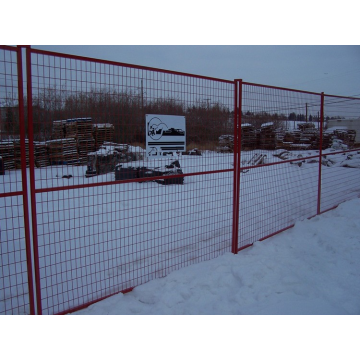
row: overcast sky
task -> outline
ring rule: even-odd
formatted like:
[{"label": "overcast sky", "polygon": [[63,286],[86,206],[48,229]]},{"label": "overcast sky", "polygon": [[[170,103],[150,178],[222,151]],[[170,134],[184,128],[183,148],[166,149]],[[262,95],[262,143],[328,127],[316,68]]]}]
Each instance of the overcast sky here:
[{"label": "overcast sky", "polygon": [[360,96],[360,46],[320,46],[316,45],[308,46],[283,46],[218,45],[194,45],[190,46],[184,45],[152,45],[114,45],[110,46],[100,45],[53,45],[49,46],[33,45],[34,48],[77,55],[177,71],[231,80],[240,78],[247,82],[291,88],[344,96]]},{"label": "overcast sky", "polygon": [[65,0],[55,9],[56,16],[45,16],[40,9],[46,9],[45,1],[36,0],[24,3],[20,13],[17,3],[5,2],[3,12],[9,14],[16,13],[16,27],[12,16],[3,17],[0,27],[4,44],[124,44],[120,45],[31,45],[35,48],[189,73],[231,80],[240,78],[248,82],[347,96],[360,96],[360,50],[358,32],[358,13],[352,1],[344,0],[342,4],[317,2],[312,0],[304,0],[300,3],[278,0],[270,1],[238,2],[223,0],[219,3],[188,0],[170,3],[162,0],[129,2],[113,2],[103,0],[100,6],[83,6],[83,2]]}]

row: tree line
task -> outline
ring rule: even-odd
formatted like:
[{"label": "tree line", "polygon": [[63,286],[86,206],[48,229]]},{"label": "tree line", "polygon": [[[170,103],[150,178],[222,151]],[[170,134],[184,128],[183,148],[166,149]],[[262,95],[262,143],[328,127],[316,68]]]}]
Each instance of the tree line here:
[{"label": "tree line", "polygon": [[[56,89],[44,89],[33,95],[32,104],[34,141],[40,141],[51,140],[52,134],[53,121],[66,119],[91,117],[94,124],[102,124],[109,123],[114,125],[114,142],[123,143],[145,143],[145,114],[181,115],[186,117],[187,142],[200,142],[217,140],[220,135],[233,130],[232,112],[225,106],[219,102],[210,104],[205,101],[199,101],[194,104],[186,104],[185,102],[170,98],[145,99],[137,94],[128,91],[120,92],[107,89],[93,90],[86,92],[62,92]],[[17,104],[15,100],[11,104],[7,103],[6,110],[2,112],[2,130],[13,135],[18,134],[19,130]],[[25,110],[25,126],[27,131],[27,114]]]},{"label": "tree line", "polygon": [[[114,142],[123,143],[145,143],[145,114],[156,114],[181,115],[186,117],[186,123],[187,143],[197,143],[217,141],[220,135],[233,134],[234,111],[220,102],[210,103],[205,100],[188,103],[171,98],[147,99],[137,93],[126,91],[121,92],[108,89],[74,92],[50,88],[39,90],[32,98],[34,140],[39,141],[51,140],[53,121],[74,118],[91,117],[95,124],[109,123],[114,125]],[[286,120],[307,121],[319,121],[317,116],[309,115],[307,119],[305,115],[293,112],[288,115],[275,113],[242,111],[242,123],[251,123],[256,129],[266,122],[273,122],[276,127],[281,127]],[[6,102],[1,108],[1,132],[14,135],[19,134],[19,120],[16,100]],[[27,132],[27,111],[25,111],[25,126]]]}]

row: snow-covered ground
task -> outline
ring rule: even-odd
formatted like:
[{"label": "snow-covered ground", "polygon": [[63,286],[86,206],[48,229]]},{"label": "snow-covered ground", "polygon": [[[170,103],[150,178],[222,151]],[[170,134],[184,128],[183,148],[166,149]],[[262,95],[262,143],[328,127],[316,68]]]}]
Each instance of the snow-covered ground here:
[{"label": "snow-covered ground", "polygon": [[154,280],[135,288],[131,293],[114,295],[75,314],[234,314],[360,314],[360,198],[340,204],[336,209],[310,219],[296,222],[294,227],[263,242],[259,242],[235,255],[228,253],[215,259],[186,267],[170,274],[163,278]]},{"label": "snow-covered ground", "polygon": [[[61,165],[35,169],[35,185],[38,190],[48,188],[84,184],[85,188],[65,189],[36,193],[39,264],[43,313],[54,313],[61,312],[114,293],[171,274],[178,269],[223,255],[218,259],[226,264],[236,260],[230,253],[231,247],[233,204],[233,154],[219,154],[209,151],[200,156],[180,156],[180,163],[185,174],[212,171],[222,172],[185,177],[184,184],[163,186],[153,182],[139,183],[114,183],[93,187],[94,182],[114,182],[114,172],[90,178],[85,177],[85,167]],[[294,162],[279,163],[280,159],[275,156],[280,151],[260,151],[266,156],[265,163],[278,163],[242,172],[240,180],[239,247],[246,246],[309,217],[317,213],[319,174],[318,158],[308,158],[319,154],[315,151],[295,151],[285,155]],[[0,275],[0,313],[28,313],[26,261],[21,196],[0,197],[1,258]],[[360,195],[359,161],[360,155],[357,151],[338,153],[328,150],[321,169],[321,210],[326,210],[342,202],[356,198]],[[21,191],[21,170],[13,170],[0,177],[0,192]],[[243,263],[247,269],[256,269],[258,279],[263,278],[267,266],[272,266],[271,250],[263,269],[257,259],[246,261],[246,254],[250,254],[264,242],[242,252]],[[155,160],[132,162],[127,165],[154,167],[162,166],[170,160]],[[242,152],[241,163],[246,167],[256,151]],[[249,290],[257,288],[253,278],[243,279],[249,286]],[[183,295],[191,294],[191,283],[187,288]],[[287,282],[295,281],[293,276],[289,275]],[[305,242],[305,249],[312,250]],[[298,297],[302,294],[300,286]]]}]

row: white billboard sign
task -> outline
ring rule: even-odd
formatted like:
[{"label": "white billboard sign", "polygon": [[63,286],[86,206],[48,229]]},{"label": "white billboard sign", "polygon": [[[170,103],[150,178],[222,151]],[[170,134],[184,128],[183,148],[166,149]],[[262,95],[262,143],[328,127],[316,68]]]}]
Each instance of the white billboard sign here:
[{"label": "white billboard sign", "polygon": [[186,123],[185,116],[169,115],[146,114],[146,155],[148,158],[159,157],[163,157],[169,155],[174,155],[178,152],[186,151]]}]

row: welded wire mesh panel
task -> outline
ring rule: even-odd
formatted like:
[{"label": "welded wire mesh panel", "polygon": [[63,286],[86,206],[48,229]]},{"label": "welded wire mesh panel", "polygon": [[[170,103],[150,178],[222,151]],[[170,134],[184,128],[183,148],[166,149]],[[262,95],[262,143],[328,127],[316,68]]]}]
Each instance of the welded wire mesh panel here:
[{"label": "welded wire mesh panel", "polygon": [[30,314],[29,299],[28,281],[27,274],[27,264],[23,212],[23,203],[22,196],[10,196],[6,197],[0,197],[0,288],[0,314]]},{"label": "welded wire mesh panel", "polygon": [[37,195],[37,210],[40,271],[42,294],[43,313],[55,313],[64,311],[166,275],[171,271],[188,265],[213,258],[229,250],[231,245],[231,223],[232,195],[231,191],[232,179],[229,173],[221,173],[188,177],[183,185],[160,185],[154,182],[120,184],[97,187],[43,193]]},{"label": "welded wire mesh panel", "polygon": [[[165,275],[171,271],[193,263],[210,259],[231,250],[233,187],[234,82],[226,81],[103,61],[98,61],[33,50],[31,54],[32,105],[35,148],[44,147],[41,159],[35,155],[35,170],[36,214],[39,256],[39,279],[43,313],[63,312]],[[175,116],[174,124],[167,126],[164,119],[151,130],[162,138],[164,149],[158,147],[158,153],[151,152],[146,141],[149,130],[145,117],[150,114],[160,119],[164,116]],[[172,145],[172,135],[183,136],[185,147],[181,150]],[[185,129],[176,123],[177,119],[185,119]],[[230,136],[233,140],[226,144],[221,140]]]},{"label": "welded wire mesh panel", "polygon": [[242,94],[242,113],[241,117],[242,145],[242,150],[261,149],[273,150],[282,148],[285,150],[318,150],[320,139],[320,116],[321,98],[320,94],[305,92],[287,90],[279,88],[243,83]]},{"label": "welded wire mesh panel", "polygon": [[[173,115],[186,117],[186,125],[185,148],[180,151],[163,151],[176,160],[178,155],[196,149],[193,154],[209,151],[213,152],[211,158],[222,152],[232,153],[232,148],[223,145],[218,139],[223,135],[233,135],[234,86],[233,82],[194,77],[168,72],[164,72],[100,61],[96,62],[74,57],[70,58],[33,50],[31,56],[33,125],[35,146],[35,162],[39,169],[36,173],[36,188],[45,188],[61,186],[63,181],[53,176],[53,168],[49,165],[60,165],[71,174],[74,165],[86,166],[79,171],[85,175],[89,159],[88,154],[100,151],[102,157],[108,151],[117,151],[119,160],[125,161],[129,158],[147,161],[152,154],[146,154],[146,114]],[[229,168],[229,162],[220,167],[217,160],[215,167],[207,161],[199,162],[191,171],[196,172]],[[169,128],[164,124],[161,135],[168,141],[172,131],[177,129]],[[93,182],[82,175],[81,183],[86,184]],[[72,184],[73,179],[67,183]]]},{"label": "welded wire mesh panel", "polygon": [[[297,220],[301,220],[316,215],[317,207],[317,203],[318,181],[319,177],[318,170],[318,163],[311,163],[312,158],[306,160],[290,162],[277,163],[267,166],[258,166],[250,169],[245,173],[241,174],[240,197],[239,232],[239,249],[254,242],[268,237],[293,225]],[[269,153],[270,161],[277,161],[271,158],[273,154]]]},{"label": "welded wire mesh panel", "polygon": [[270,236],[293,225],[295,221],[315,215],[317,211],[317,195],[319,187],[319,153],[321,141],[320,118],[321,94],[302,92],[244,83],[242,89],[241,137],[240,172],[239,228],[239,248],[243,247]]},{"label": "welded wire mesh panel", "polygon": [[[17,52],[8,47],[0,47],[0,177],[4,174],[12,174],[11,178],[6,176],[1,178],[0,189],[0,193],[5,193],[22,191],[21,172],[15,170],[21,167],[20,129],[19,116],[18,82],[17,63]],[[27,162],[28,160],[28,152],[27,154]]]},{"label": "welded wire mesh panel", "polygon": [[327,210],[337,205],[342,202],[353,198],[360,195],[360,99],[326,95],[324,101],[324,112],[326,128],[324,131],[325,135],[331,138],[331,147],[323,152],[323,162],[324,166],[322,170],[321,205],[321,211]]},{"label": "welded wire mesh panel", "polygon": [[322,169],[321,196],[321,211],[326,211],[343,202],[354,198],[360,196],[360,152],[358,148],[357,150],[351,150],[339,152],[330,152],[326,154],[326,157],[323,161],[325,165]]},{"label": "welded wire mesh panel", "polygon": [[20,127],[18,85],[17,58],[16,49],[1,45],[0,50],[0,314],[30,314],[30,301],[29,296],[24,218],[23,203],[23,194],[21,164]]}]

